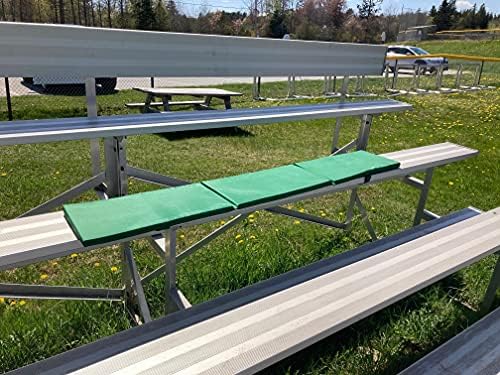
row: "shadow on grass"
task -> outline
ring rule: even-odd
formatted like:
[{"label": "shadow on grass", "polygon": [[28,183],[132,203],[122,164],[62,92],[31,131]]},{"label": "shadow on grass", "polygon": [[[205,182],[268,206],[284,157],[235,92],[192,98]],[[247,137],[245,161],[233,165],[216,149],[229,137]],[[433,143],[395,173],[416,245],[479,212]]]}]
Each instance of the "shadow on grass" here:
[{"label": "shadow on grass", "polygon": [[255,136],[252,133],[237,127],[231,127],[229,128],[210,129],[202,130],[190,131],[186,131],[171,133],[158,133],[158,135],[167,139],[170,141],[182,140],[191,138],[214,137],[251,137]]}]

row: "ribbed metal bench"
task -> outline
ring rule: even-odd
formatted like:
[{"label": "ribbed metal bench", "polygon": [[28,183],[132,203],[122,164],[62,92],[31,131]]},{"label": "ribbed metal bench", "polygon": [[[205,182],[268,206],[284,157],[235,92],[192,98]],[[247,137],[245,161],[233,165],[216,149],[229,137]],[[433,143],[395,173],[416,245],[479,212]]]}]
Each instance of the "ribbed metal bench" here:
[{"label": "ribbed metal bench", "polygon": [[[0,270],[17,267],[43,260],[85,251],[116,243],[124,243],[126,258],[130,264],[142,316],[149,320],[149,310],[142,289],[142,283],[165,273],[166,265],[161,266],[143,278],[137,272],[128,241],[149,236],[154,249],[166,260],[168,288],[166,302],[167,311],[186,308],[189,304],[177,287],[175,275],[176,263],[181,261],[239,222],[251,212],[264,209],[285,215],[295,216],[293,212],[281,206],[291,202],[348,190],[356,191],[359,187],[392,179],[401,179],[423,190],[415,216],[419,222],[422,217],[435,218],[424,209],[429,186],[409,178],[412,173],[432,170],[437,167],[474,156],[477,151],[450,143],[445,143],[382,155],[383,160],[387,158],[400,164],[398,168],[388,170],[380,169],[366,175],[374,165],[361,166],[364,173],[351,175],[351,179],[344,181],[344,175],[349,169],[327,170],[328,178],[338,178],[338,183],[334,184],[318,179],[314,185],[308,178],[306,191],[302,181],[285,195],[277,190],[263,192],[268,195],[263,201],[263,195],[248,197],[248,193],[239,189],[233,190],[228,198],[237,201],[229,202],[220,196],[213,202],[214,195],[210,195],[207,203],[193,208],[188,213],[170,213],[167,206],[164,211],[166,216],[161,218],[166,225],[161,226],[157,214],[152,216],[143,211],[149,206],[133,196],[87,204],[106,210],[117,202],[130,202],[132,206],[137,199],[139,206],[131,210],[125,209],[133,214],[143,212],[143,217],[130,218],[126,215],[117,215],[122,224],[113,221],[112,216],[103,217],[102,225],[88,228],[90,235],[83,236],[83,243],[87,239],[86,247],[73,230],[62,212],[45,214],[1,222],[0,227]],[[109,299],[119,299],[121,290],[46,286],[41,287],[16,284],[0,284],[0,295],[8,297],[44,297],[55,298],[58,294],[64,299],[105,299],[109,290]],[[176,255],[176,232],[179,228],[228,217],[235,217],[195,244]],[[304,213],[303,220],[333,228],[344,228],[343,224]],[[356,193],[355,200],[369,231],[373,232],[364,208]],[[221,187],[221,180],[207,181],[206,186]],[[198,183],[180,188],[199,189],[208,195],[207,189],[201,189]],[[152,193],[172,195],[176,192],[174,188]],[[352,153],[326,159],[352,159]],[[317,165],[315,160],[310,166],[313,170]],[[105,228],[105,234],[95,232]],[[207,205],[207,212],[199,213]],[[284,185],[278,189],[291,189]],[[245,179],[257,175],[249,174]],[[163,203],[168,205],[169,199]]]},{"label": "ribbed metal bench", "polygon": [[498,308],[460,333],[399,374],[402,375],[417,375],[424,374],[428,375],[449,374],[492,375],[497,375],[500,371],[500,308]]},{"label": "ribbed metal bench", "polygon": [[342,254],[290,272],[168,316],[18,370],[16,374],[61,374],[75,371],[79,374],[112,373],[143,374],[225,374],[254,373],[294,353],[483,258],[500,250],[500,207],[480,215],[477,210],[469,209],[433,221]]}]

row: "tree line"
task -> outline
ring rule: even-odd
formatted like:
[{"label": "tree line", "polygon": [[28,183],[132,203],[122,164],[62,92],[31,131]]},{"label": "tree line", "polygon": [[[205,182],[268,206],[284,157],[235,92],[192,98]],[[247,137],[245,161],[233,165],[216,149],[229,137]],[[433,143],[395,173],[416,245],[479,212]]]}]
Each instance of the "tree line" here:
[{"label": "tree line", "polygon": [[443,0],[439,7],[432,6],[429,15],[434,25],[436,25],[437,31],[449,30],[478,29],[487,29],[490,22],[499,19],[491,13],[488,13],[483,2],[478,9],[476,3],[470,9],[466,9],[462,11],[458,11],[456,5],[456,0]]},{"label": "tree line", "polygon": [[357,42],[379,42],[395,40],[398,32],[409,26],[434,23],[439,30],[474,28],[487,28],[489,23],[499,21],[498,16],[488,13],[484,5],[459,12],[454,0],[443,0],[439,8],[433,7],[428,13],[420,10],[387,14],[381,12],[382,0],[359,0],[356,9],[348,8],[346,0],[248,0],[246,9],[234,12],[220,11],[209,11],[201,12],[195,17],[187,15],[180,10],[174,0],[0,0],[0,19],[10,21],[71,24],[102,27],[217,34],[282,38],[286,33],[297,39]]}]

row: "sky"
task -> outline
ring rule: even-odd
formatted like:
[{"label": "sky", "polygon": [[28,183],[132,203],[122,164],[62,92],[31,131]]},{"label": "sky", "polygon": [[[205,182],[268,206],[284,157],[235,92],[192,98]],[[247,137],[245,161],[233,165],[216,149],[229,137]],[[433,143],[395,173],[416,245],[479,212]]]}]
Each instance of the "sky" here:
[{"label": "sky", "polygon": [[[229,11],[247,10],[250,0],[178,0],[176,2],[180,8],[184,10],[188,14],[195,15],[201,11],[207,11],[221,9]],[[438,6],[442,0],[383,0],[382,10],[387,13],[400,13],[403,8],[407,11],[416,10],[419,8],[424,11],[430,10],[433,5]],[[478,8],[481,3],[485,4],[489,12],[500,13],[500,0],[479,0],[477,3]],[[456,0],[457,8],[461,10],[472,7],[475,1],[473,0]],[[355,9],[357,4],[362,0],[347,0],[348,6]]]}]

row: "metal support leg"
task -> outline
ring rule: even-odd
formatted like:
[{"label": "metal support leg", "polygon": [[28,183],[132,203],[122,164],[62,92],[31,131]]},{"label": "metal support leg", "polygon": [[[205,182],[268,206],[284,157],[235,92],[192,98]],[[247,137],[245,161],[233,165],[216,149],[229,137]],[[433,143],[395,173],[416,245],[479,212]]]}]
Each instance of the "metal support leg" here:
[{"label": "metal support leg", "polygon": [[362,219],[373,241],[376,241],[378,238],[372,225],[370,220],[369,219],[367,210],[366,210],[361,201],[357,193],[357,192],[354,193],[355,197],[355,202],[362,216]]},{"label": "metal support leg", "polygon": [[[129,243],[123,243],[123,254],[125,262],[127,266],[127,271],[129,278],[126,282],[134,281],[131,289],[134,293],[128,301],[135,300],[135,304],[138,308],[140,315],[145,323],[149,322],[151,321],[151,317],[140,276],[137,270],[137,268]],[[136,306],[130,306],[133,308]]]},{"label": "metal support leg", "polygon": [[296,76],[288,76],[288,98],[293,98],[296,96],[295,77]]},{"label": "metal support leg", "polygon": [[442,88],[442,83],[444,70],[442,65],[441,65],[437,68],[436,79],[436,88],[439,92]]},{"label": "metal support leg", "polygon": [[5,77],[4,80],[5,88],[6,92],[6,96],[8,115],[8,119],[9,121],[13,121],[12,103],[11,99],[10,86],[9,77]]},{"label": "metal support leg", "polygon": [[242,214],[235,217],[200,240],[194,244],[189,247],[178,255],[176,255],[177,262],[181,262],[181,261],[209,243],[210,242],[240,222],[248,216]]},{"label": "metal support leg", "polygon": [[[122,196],[126,195],[128,191],[128,182],[126,152],[126,139],[122,137],[105,138],[104,144],[105,158],[106,162],[105,177],[107,188],[107,193],[110,198]],[[126,304],[132,311],[136,310],[136,300],[139,300],[138,309],[145,321],[150,320],[149,311],[144,303],[144,295],[140,281],[132,255],[128,242],[121,245],[122,251],[122,279],[125,290],[125,298]]]},{"label": "metal support leg", "polygon": [[457,70],[455,81],[455,88],[458,89],[461,87],[462,73],[463,69],[463,65],[461,64],[459,64]]},{"label": "metal support leg", "polygon": [[359,150],[366,150],[368,144],[369,136],[373,119],[373,115],[363,115],[361,120],[361,124],[358,137],[357,145],[356,149]]},{"label": "metal support leg", "polygon": [[[85,80],[85,86],[87,105],[87,114],[88,118],[93,119],[97,118],[97,110],[96,87],[95,78],[91,77]],[[96,175],[100,172],[101,168],[100,158],[99,139],[91,139],[90,142],[91,154],[92,170],[92,174]]]},{"label": "metal support leg", "polygon": [[484,67],[484,61],[481,61],[480,67],[479,68],[479,72],[477,76],[477,79],[475,85],[478,87],[480,87],[480,82],[482,75]]},{"label": "metal support leg", "polygon": [[393,73],[393,77],[392,79],[391,88],[392,90],[396,90],[397,84],[399,70],[398,61],[397,59],[395,62]]},{"label": "metal support leg", "polygon": [[420,80],[422,72],[422,68],[419,66],[418,65],[417,69],[415,81],[415,91],[417,91],[418,92],[420,88]]},{"label": "metal support leg", "polygon": [[231,98],[230,96],[226,96],[224,97],[223,97],[225,108],[226,110],[230,110],[232,108],[231,105]]},{"label": "metal support leg", "polygon": [[490,309],[496,295],[497,290],[500,286],[500,254],[496,254],[498,258],[492,275],[480,309],[481,313],[486,314]]},{"label": "metal support leg", "polygon": [[151,104],[153,100],[153,95],[151,94],[147,94],[146,97],[144,106],[141,111],[143,113],[153,112],[152,111]]},{"label": "metal support leg", "polygon": [[0,283],[0,296],[8,298],[46,299],[71,300],[102,300],[121,301],[123,297],[123,289],[93,288],[67,286],[30,285],[22,284],[8,284]]},{"label": "metal support leg", "polygon": [[177,306],[173,300],[173,296],[177,288],[176,285],[176,230],[171,228],[166,232],[165,237],[167,240],[167,250],[165,254],[165,259],[166,269],[165,276],[166,274],[165,295],[166,295],[165,312],[167,314],[176,310],[177,310]]},{"label": "metal support leg", "polygon": [[369,221],[368,213],[361,201],[357,192],[357,189],[353,189],[351,192],[350,198],[346,215],[346,219],[344,225],[345,225],[345,229],[349,230],[352,226],[352,222],[354,214],[354,207],[357,206],[360,213],[362,217],[363,222],[368,231],[370,236],[373,241],[377,240],[378,238],[372,225],[370,219]]},{"label": "metal support leg", "polygon": [[171,96],[162,96],[162,100],[164,111],[166,112],[170,111],[169,102],[171,100]]},{"label": "metal support leg", "polygon": [[424,216],[425,207],[429,192],[433,174],[433,168],[426,169],[426,173],[423,186],[421,187],[421,191],[419,201],[417,207],[416,213],[414,219],[413,226],[416,226],[420,224]]},{"label": "metal support leg", "polygon": [[[336,151],[340,148],[338,148],[340,133],[342,122],[342,118],[338,117],[336,120],[335,128],[332,143],[331,153],[337,152]],[[341,91],[341,98],[340,102],[343,103],[345,100],[348,90],[349,80],[349,76],[344,76]]]},{"label": "metal support leg", "polygon": [[104,172],[101,172],[96,175],[49,200],[19,216],[19,217],[23,217],[49,212],[49,211],[82,194],[91,189],[94,189],[100,186],[104,181]]},{"label": "metal support leg", "polygon": [[354,207],[356,203],[357,189],[353,189],[351,192],[350,199],[348,204],[348,208],[346,212],[346,218],[345,222],[346,226],[346,229],[350,229],[352,225],[352,221],[354,213]]}]

